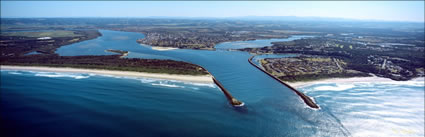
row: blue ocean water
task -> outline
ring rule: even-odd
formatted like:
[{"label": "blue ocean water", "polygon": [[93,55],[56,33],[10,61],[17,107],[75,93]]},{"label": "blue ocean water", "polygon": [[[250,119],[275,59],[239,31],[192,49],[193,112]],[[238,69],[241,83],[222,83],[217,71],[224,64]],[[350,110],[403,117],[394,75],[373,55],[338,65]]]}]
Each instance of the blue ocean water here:
[{"label": "blue ocean water", "polygon": [[13,71],[1,70],[1,102],[2,134],[17,136],[144,136],[161,135],[166,136],[199,135],[210,132],[209,128],[203,125],[218,125],[222,124],[220,120],[226,120],[225,115],[241,115],[234,110],[227,114],[223,113],[221,109],[230,109],[230,107],[222,106],[213,104],[226,104],[221,95],[214,84],[188,83],[173,81],[138,78],[130,78],[84,74],[25,71]]},{"label": "blue ocean water", "polygon": [[[96,39],[73,44],[59,48],[56,53],[64,56],[87,55],[109,55],[114,53],[105,52],[106,49],[130,50],[129,58],[151,58],[179,60],[189,62],[203,66],[215,76],[233,96],[244,102],[246,106],[242,108],[234,108],[230,106],[221,91],[215,85],[139,78],[129,78],[83,74],[44,72],[10,71],[1,70],[1,117],[6,126],[2,126],[7,133],[18,136],[351,136],[354,129],[347,129],[338,116],[328,108],[333,105],[323,105],[324,101],[315,99],[323,109],[314,110],[307,107],[302,100],[289,89],[249,64],[248,60],[252,55],[245,52],[221,50],[213,51],[184,49],[180,50],[159,51],[153,50],[148,46],[136,43],[137,39],[145,37],[140,33],[100,30],[103,36]],[[268,39],[268,43],[274,41]]]}]

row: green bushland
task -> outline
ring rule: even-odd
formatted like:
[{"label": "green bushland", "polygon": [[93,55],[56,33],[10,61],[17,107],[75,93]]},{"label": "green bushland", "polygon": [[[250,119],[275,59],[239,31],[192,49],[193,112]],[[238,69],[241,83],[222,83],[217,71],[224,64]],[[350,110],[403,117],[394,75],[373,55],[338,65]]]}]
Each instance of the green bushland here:
[{"label": "green bushland", "polygon": [[116,70],[123,71],[132,71],[139,72],[158,73],[174,74],[197,75],[205,75],[209,73],[201,67],[194,64],[178,61],[168,60],[146,59],[136,59],[120,58],[121,55],[95,56],[69,56],[47,55],[30,55],[28,56],[13,57],[3,58],[5,57],[0,58],[0,64],[3,65],[35,66],[64,67],[80,68],[95,69]]},{"label": "green bushland", "polygon": [[[93,39],[102,35],[96,30],[82,30],[80,31],[63,31],[41,32],[6,32],[1,34],[0,39],[1,39],[0,44],[0,56],[21,56],[31,52],[35,51],[46,54],[54,54],[55,50],[60,47],[66,45],[86,40]],[[48,35],[52,39],[38,39],[38,37],[43,37]],[[14,35],[6,35],[9,33]]]},{"label": "green bushland", "polygon": [[[119,58],[128,51],[114,50],[111,49],[106,51],[122,54],[121,55],[99,56],[59,56],[54,53],[57,48],[61,46],[95,38],[102,35],[96,30],[66,31],[60,30],[59,31],[37,32],[12,32],[2,33],[1,38],[3,41],[0,45],[0,65],[7,65],[32,66],[64,67],[113,70],[142,72],[174,74],[197,75],[204,75],[209,73],[201,67],[193,64],[179,61],[148,59],[135,59]],[[44,54],[36,55],[25,55],[26,53],[36,51]],[[53,37],[50,39],[42,39],[44,40],[36,39],[39,37]]]},{"label": "green bushland", "polygon": [[51,38],[60,37],[78,37],[83,35],[74,32],[74,31],[57,30],[55,31],[46,31],[36,32],[38,31],[32,32],[5,32],[0,35],[5,36],[15,36],[32,37],[53,37]]}]

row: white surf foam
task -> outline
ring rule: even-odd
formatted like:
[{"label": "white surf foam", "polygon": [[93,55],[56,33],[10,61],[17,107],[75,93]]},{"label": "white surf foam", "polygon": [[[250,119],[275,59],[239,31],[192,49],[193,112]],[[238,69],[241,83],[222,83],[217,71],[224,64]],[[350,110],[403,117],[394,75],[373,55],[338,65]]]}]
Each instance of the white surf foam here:
[{"label": "white surf foam", "polygon": [[198,83],[188,82],[184,82],[184,84],[192,85],[197,86],[208,87],[212,88],[216,88],[218,87],[214,84],[212,83],[206,84],[208,83]]},{"label": "white surf foam", "polygon": [[169,87],[176,88],[185,88],[185,86],[180,86],[175,84],[171,84],[163,83],[159,82],[161,83],[156,84],[158,83],[153,83],[150,85],[159,86]]},{"label": "white surf foam", "polygon": [[318,103],[329,108],[327,109],[335,115],[350,132],[354,137],[375,136],[393,136],[397,137],[414,136],[424,136],[424,87],[425,89],[423,77],[414,80],[406,81],[362,82],[348,83],[335,83],[319,84],[308,86],[301,89],[314,98],[319,101]]},{"label": "white surf foam", "polygon": [[48,72],[47,72],[39,72],[37,73],[33,76],[48,77],[52,78],[67,77],[77,79],[85,79],[91,77],[87,75],[88,76],[81,75],[81,74],[65,73]]},{"label": "white surf foam", "polygon": [[12,72],[8,72],[8,74],[21,75],[24,73],[14,72],[16,71],[10,71]]},{"label": "white surf foam", "polygon": [[340,91],[350,89],[356,86],[352,84],[336,84],[336,86],[323,86],[315,87],[314,90],[319,91],[325,90],[330,91]]}]

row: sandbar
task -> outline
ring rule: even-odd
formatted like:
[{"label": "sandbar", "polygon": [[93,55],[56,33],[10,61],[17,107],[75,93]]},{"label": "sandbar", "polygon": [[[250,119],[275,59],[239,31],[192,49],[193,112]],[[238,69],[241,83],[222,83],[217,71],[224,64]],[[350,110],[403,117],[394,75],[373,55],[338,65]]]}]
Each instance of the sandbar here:
[{"label": "sandbar", "polygon": [[152,46],[153,51],[154,50],[162,51],[171,50],[175,50],[179,48],[169,47],[164,47]]}]

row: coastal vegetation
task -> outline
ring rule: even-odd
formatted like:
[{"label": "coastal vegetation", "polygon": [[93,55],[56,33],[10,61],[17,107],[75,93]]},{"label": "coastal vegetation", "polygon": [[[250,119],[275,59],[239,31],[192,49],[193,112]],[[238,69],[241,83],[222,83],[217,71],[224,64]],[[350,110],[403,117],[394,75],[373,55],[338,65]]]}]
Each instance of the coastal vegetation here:
[{"label": "coastal vegetation", "polygon": [[55,50],[61,46],[79,42],[96,38],[102,34],[96,30],[77,30],[73,31],[53,30],[46,31],[31,31],[7,32],[1,33],[0,40],[0,54],[3,58],[5,56],[11,57],[18,56],[22,56],[28,53],[35,52],[46,54],[54,54]]},{"label": "coastal vegetation", "polygon": [[90,56],[59,56],[55,54],[51,55],[33,55],[14,57],[0,57],[0,64],[3,65],[31,66],[65,67],[77,68],[98,69],[127,71],[143,72],[154,73],[177,74],[198,75],[205,75],[209,73],[206,70],[199,66],[185,62],[169,60],[145,59],[138,59],[120,58],[121,55]]},{"label": "coastal vegetation", "polygon": [[78,37],[83,36],[83,35],[76,31],[72,31],[60,30],[50,31],[46,30],[48,31],[24,31],[10,32],[6,32],[2,33],[2,36],[14,36],[31,37],[39,38],[46,37],[54,38],[59,37]]}]

